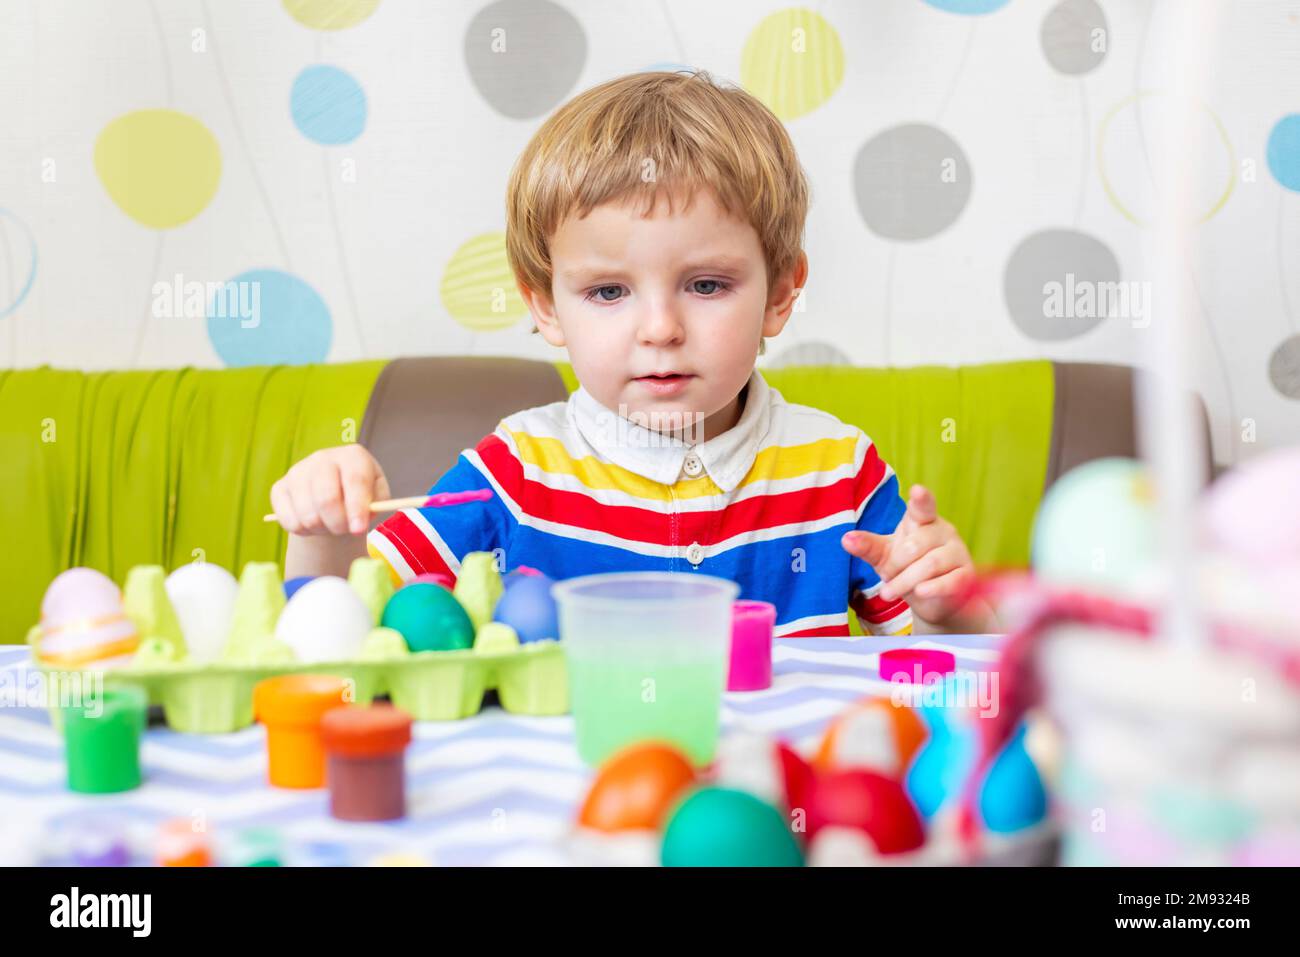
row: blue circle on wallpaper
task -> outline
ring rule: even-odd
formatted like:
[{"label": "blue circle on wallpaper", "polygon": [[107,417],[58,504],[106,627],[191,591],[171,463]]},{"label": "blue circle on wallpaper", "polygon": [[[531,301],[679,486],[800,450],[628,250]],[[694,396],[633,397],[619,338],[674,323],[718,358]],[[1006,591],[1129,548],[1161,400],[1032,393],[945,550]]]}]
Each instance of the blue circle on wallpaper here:
[{"label": "blue circle on wallpaper", "polygon": [[[34,236],[25,222],[7,209],[0,209],[0,240],[5,248],[5,253],[0,259],[0,318],[4,318],[15,312],[26,298],[34,283],[37,267],[37,248]],[[25,256],[17,243],[11,242],[9,229],[12,224],[15,235],[24,240]]]},{"label": "blue circle on wallpaper", "polygon": [[1267,160],[1270,171],[1280,184],[1290,190],[1300,192],[1300,114],[1291,114],[1282,118],[1274,127],[1269,137],[1267,148]]},{"label": "blue circle on wallpaper", "polygon": [[207,310],[208,333],[215,350],[228,367],[280,364],[298,365],[325,361],[332,341],[332,320],[326,304],[311,286],[299,278],[278,270],[264,269],[244,272],[230,280],[212,297]]},{"label": "blue circle on wallpaper", "polygon": [[996,11],[1006,5],[1010,0],[923,0],[929,5],[942,11],[959,14],[974,15],[988,14]]},{"label": "blue circle on wallpaper", "polygon": [[313,65],[303,70],[294,81],[291,93],[290,108],[294,123],[302,134],[312,141],[325,145],[338,145],[352,142],[363,132],[367,117],[367,104],[365,94],[358,82],[344,70],[329,65]]},{"label": "blue circle on wallpaper", "polygon": [[642,68],[641,72],[657,72],[688,73],[692,74],[698,72],[699,68],[685,65],[677,62],[661,61]]}]

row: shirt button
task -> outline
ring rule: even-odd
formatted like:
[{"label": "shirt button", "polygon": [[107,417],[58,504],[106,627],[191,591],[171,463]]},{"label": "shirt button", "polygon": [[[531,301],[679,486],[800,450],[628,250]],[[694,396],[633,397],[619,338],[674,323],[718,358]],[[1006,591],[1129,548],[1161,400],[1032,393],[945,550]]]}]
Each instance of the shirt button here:
[{"label": "shirt button", "polygon": [[698,455],[692,452],[687,454],[684,460],[683,468],[686,475],[693,478],[699,476],[703,470],[703,465]]},{"label": "shirt button", "polygon": [[697,541],[688,546],[685,553],[687,560],[693,565],[697,565],[701,564],[704,558],[704,549]]}]

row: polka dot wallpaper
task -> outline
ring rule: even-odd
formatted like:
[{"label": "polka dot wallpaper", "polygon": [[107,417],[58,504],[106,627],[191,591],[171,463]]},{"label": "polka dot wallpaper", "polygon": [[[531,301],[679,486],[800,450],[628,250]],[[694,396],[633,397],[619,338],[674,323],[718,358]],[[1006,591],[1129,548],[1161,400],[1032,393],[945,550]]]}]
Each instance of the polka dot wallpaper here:
[{"label": "polka dot wallpaper", "polygon": [[[106,5],[47,0],[37,4],[0,2],[0,137],[0,363],[100,368],[319,362],[416,354],[499,354],[562,359],[531,328],[505,259],[503,190],[511,163],[542,119],[578,90],[634,70],[703,68],[758,95],[789,128],[814,187],[806,243],[811,265],[808,287],[786,332],[770,342],[763,363],[950,364],[1036,357],[1083,361],[1140,362],[1151,304],[1141,254],[1159,188],[1149,126],[1170,104],[1147,51],[1180,5],[1130,0],[811,0],[801,6],[763,0],[470,0],[134,0]],[[1300,441],[1300,0],[1255,0],[1231,5],[1207,67],[1213,79],[1194,131],[1197,257],[1189,281],[1197,382],[1212,411],[1216,458],[1230,463],[1263,448]]]}]

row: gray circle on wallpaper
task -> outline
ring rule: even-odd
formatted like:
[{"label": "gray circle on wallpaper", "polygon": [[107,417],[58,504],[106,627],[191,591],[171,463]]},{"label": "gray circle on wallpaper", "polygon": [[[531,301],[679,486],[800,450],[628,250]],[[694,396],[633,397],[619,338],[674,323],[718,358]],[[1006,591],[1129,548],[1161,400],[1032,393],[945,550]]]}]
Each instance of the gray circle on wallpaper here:
[{"label": "gray circle on wallpaper", "polygon": [[1288,398],[1300,400],[1300,335],[1293,335],[1281,343],[1272,354],[1269,364],[1269,376],[1272,383],[1279,393]]},{"label": "gray circle on wallpaper", "polygon": [[771,359],[769,364],[774,367],[832,365],[852,365],[851,359],[840,349],[828,343],[817,341],[796,344],[785,349]]},{"label": "gray circle on wallpaper", "polygon": [[499,0],[478,11],[464,36],[464,56],[471,81],[482,96],[502,115],[515,119],[535,118],[551,110],[569,93],[585,65],[588,42],[581,25],[567,10],[548,0]]},{"label": "gray circle on wallpaper", "polygon": [[1099,325],[1111,310],[1102,306],[1115,301],[1120,275],[1119,263],[1110,249],[1092,236],[1074,230],[1054,229],[1037,232],[1024,239],[1011,254],[1004,273],[1004,296],[1011,319],[1025,336],[1038,341],[1060,341],[1080,336]]},{"label": "gray circle on wallpaper", "polygon": [[859,213],[870,230],[884,238],[898,240],[920,240],[932,237],[948,227],[959,217],[970,197],[972,182],[970,165],[965,154],[953,138],[937,127],[923,124],[906,124],[888,129],[876,135],[861,147],[855,159],[852,174]]},{"label": "gray circle on wallpaper", "polygon": [[1108,25],[1104,12],[1096,0],[1062,0],[1049,11],[1043,22],[1040,37],[1044,54],[1050,65],[1060,73],[1071,75],[1084,74],[1096,68],[1104,60],[1109,39]]}]

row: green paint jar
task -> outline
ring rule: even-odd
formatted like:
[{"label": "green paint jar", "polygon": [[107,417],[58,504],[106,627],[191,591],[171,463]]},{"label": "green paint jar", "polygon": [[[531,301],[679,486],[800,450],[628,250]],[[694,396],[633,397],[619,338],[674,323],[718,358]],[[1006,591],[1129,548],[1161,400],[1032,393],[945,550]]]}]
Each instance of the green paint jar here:
[{"label": "green paint jar", "polygon": [[79,706],[66,706],[61,709],[63,719],[69,790],[82,793],[110,793],[130,790],[140,786],[142,778],[139,755],[141,737],[146,723],[147,699],[142,689],[132,686],[123,686],[103,690]]}]

